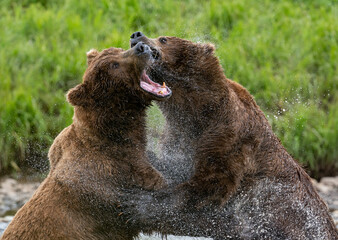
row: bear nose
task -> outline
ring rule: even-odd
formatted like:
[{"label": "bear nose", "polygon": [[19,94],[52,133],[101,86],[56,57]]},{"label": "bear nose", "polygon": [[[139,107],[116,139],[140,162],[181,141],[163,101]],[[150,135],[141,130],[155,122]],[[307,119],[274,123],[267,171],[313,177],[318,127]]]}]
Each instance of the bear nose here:
[{"label": "bear nose", "polygon": [[137,43],[141,41],[141,38],[145,36],[142,32],[138,31],[136,32],[134,32],[130,37],[130,43],[131,47],[134,47]]},{"label": "bear nose", "polygon": [[141,32],[139,31],[135,32],[129,37],[132,39],[140,38],[141,37],[145,35]]},{"label": "bear nose", "polygon": [[145,52],[150,52],[150,50],[149,46],[145,44],[142,42],[138,42],[135,47],[135,52],[138,54],[147,53]]}]

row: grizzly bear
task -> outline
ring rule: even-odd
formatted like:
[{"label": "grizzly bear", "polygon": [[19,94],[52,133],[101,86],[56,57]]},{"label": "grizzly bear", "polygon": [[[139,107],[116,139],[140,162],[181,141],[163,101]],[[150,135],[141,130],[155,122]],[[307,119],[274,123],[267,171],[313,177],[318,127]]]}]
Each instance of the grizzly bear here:
[{"label": "grizzly bear", "polygon": [[143,191],[130,192],[128,196],[130,200],[124,203],[134,221],[143,224],[143,229],[154,230],[164,233],[197,236],[207,236],[216,239],[338,239],[337,230],[325,204],[316,192],[307,174],[285,149],[273,131],[266,117],[247,90],[239,84],[226,78],[218,59],[214,54],[215,49],[213,45],[196,43],[175,37],[159,37],[155,39],[147,38],[142,32],[136,32],[131,35],[131,46],[143,42],[150,46],[155,60],[147,72],[154,82],[166,82],[173,92],[171,99],[159,104],[167,122],[163,146],[163,157],[155,163],[172,185],[170,188],[149,194]]},{"label": "grizzly bear", "polygon": [[155,83],[150,80],[145,71],[151,60],[151,51],[145,44],[141,43],[127,51],[115,48],[106,49],[101,52],[93,50],[87,54],[88,66],[83,77],[83,82],[69,91],[67,97],[70,104],[74,106],[74,112],[73,123],[62,131],[56,138],[49,151],[50,167],[50,172],[33,196],[17,213],[3,235],[1,239],[24,239],[28,240],[47,239],[115,239],[119,240],[130,239],[138,235],[140,229],[127,225],[128,219],[124,217],[119,206],[119,188],[126,188],[132,186],[137,186],[143,189],[154,190],[164,187],[166,183],[161,174],[150,165],[145,154],[146,139],[145,130],[145,111],[153,99],[164,100],[172,94],[170,89]]}]

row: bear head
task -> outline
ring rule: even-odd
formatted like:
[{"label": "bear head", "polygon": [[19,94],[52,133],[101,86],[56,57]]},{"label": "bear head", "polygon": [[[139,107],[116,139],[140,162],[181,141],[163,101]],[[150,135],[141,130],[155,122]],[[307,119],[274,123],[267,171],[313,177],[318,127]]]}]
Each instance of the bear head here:
[{"label": "bear head", "polygon": [[204,89],[208,89],[208,86],[217,78],[222,78],[224,74],[218,59],[214,54],[215,48],[213,44],[207,43],[195,43],[191,41],[174,37],[163,37],[163,36],[153,39],[146,37],[142,32],[136,32],[131,35],[130,46],[132,47],[140,42],[144,42],[150,47],[154,60],[147,72],[155,82],[162,82],[165,80],[172,89],[176,97],[181,91],[183,95],[189,92],[195,92],[195,90]]},{"label": "bear head", "polygon": [[87,53],[87,62],[88,66],[83,77],[83,82],[70,90],[67,95],[67,99],[73,106],[94,109],[116,106],[120,108],[123,107],[128,107],[128,103],[135,103],[145,105],[150,105],[152,99],[163,100],[171,96],[171,91],[167,86],[158,84],[152,81],[146,73],[146,70],[153,60],[151,49],[145,44],[140,42],[127,51],[119,48],[109,48],[99,52],[94,49]]}]

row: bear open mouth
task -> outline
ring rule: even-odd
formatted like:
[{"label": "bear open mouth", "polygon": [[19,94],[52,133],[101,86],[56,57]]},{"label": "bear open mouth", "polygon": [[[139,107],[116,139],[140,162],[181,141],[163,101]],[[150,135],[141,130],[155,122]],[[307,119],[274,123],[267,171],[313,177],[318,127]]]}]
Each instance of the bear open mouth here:
[{"label": "bear open mouth", "polygon": [[146,71],[144,70],[141,77],[140,82],[140,87],[145,91],[160,98],[165,98],[170,97],[172,93],[171,89],[166,86],[164,82],[163,85],[161,85],[152,81],[146,73]]}]

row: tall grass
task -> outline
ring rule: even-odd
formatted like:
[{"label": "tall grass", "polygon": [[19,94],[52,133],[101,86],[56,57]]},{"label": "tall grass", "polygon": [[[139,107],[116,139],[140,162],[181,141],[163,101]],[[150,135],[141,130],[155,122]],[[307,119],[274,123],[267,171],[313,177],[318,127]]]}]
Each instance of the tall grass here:
[{"label": "tall grass", "polygon": [[[80,82],[86,66],[85,52],[92,48],[100,49],[112,46],[128,48],[128,39],[132,32],[140,30],[152,37],[163,35],[172,35],[202,42],[210,41],[216,44],[218,55],[225,70],[226,75],[242,84],[254,95],[256,100],[266,114],[275,131],[291,154],[308,168],[317,177],[323,174],[337,174],[338,104],[337,96],[338,88],[337,64],[338,60],[338,5],[335,0],[283,1],[266,0],[208,1],[194,0],[184,1],[154,0],[142,1],[134,0],[118,1],[104,0],[96,1],[84,0],[80,1],[72,0],[49,1],[43,0],[23,0],[19,1],[1,0],[0,6],[0,96],[2,100],[0,106],[0,173],[6,173],[30,167],[45,168],[46,153],[53,139],[64,127],[70,124],[72,115],[72,108],[66,103],[64,95],[68,89]],[[157,123],[158,109],[154,108],[149,113],[149,125],[153,130]],[[152,131],[161,131],[161,127]]]}]

